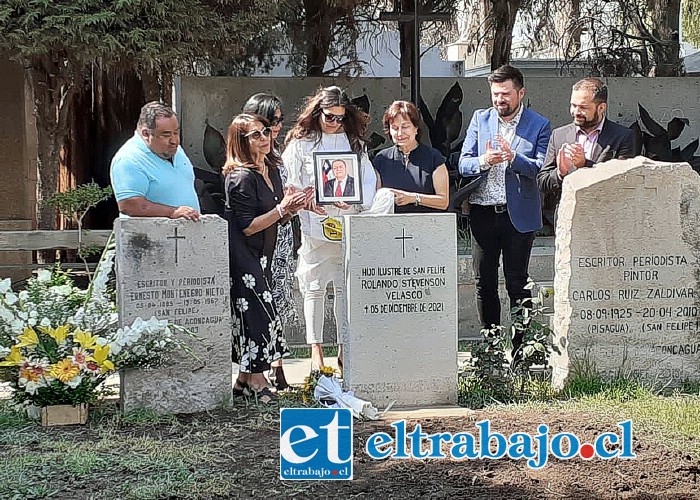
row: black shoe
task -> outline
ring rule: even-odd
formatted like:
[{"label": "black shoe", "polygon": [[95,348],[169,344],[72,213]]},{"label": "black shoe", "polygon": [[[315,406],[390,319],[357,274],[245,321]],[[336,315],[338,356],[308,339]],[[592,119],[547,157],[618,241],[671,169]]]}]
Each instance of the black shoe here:
[{"label": "black shoe", "polygon": [[271,383],[278,391],[282,391],[287,389],[290,387],[286,380],[282,365],[281,366],[272,367],[268,373],[268,377]]},{"label": "black shoe", "polygon": [[236,380],[233,387],[232,392],[233,396],[237,397],[246,396],[250,396],[252,393],[251,389],[246,382],[242,382],[238,380]]}]

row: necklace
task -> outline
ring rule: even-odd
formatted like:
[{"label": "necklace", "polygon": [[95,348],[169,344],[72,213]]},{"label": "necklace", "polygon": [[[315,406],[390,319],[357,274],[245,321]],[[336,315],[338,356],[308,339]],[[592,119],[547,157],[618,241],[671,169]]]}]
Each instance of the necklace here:
[{"label": "necklace", "polygon": [[418,143],[417,142],[408,149],[408,151],[404,151],[400,146],[396,146],[401,154],[402,161],[404,165],[405,168],[407,168],[410,160],[410,153],[418,147]]}]

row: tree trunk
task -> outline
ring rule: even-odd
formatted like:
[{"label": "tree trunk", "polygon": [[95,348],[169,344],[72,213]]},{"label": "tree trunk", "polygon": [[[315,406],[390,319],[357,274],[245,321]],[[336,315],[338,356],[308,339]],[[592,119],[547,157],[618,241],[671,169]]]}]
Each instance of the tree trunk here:
[{"label": "tree trunk", "polygon": [[681,0],[649,0],[649,14],[653,24],[651,34],[655,40],[649,40],[654,60],[653,76],[662,77],[679,76],[683,75],[683,67],[680,55],[680,47],[679,36],[680,20]]},{"label": "tree trunk", "polygon": [[335,19],[332,15],[331,8],[326,0],[303,0],[305,14],[306,48],[306,76],[324,76],[323,70],[325,66],[328,55],[330,43],[332,42],[332,31]]},{"label": "tree trunk", "polygon": [[[133,135],[141,108],[146,101],[142,78],[131,70],[125,71],[117,69],[106,70],[98,66],[94,67],[92,110],[85,116],[90,116],[89,128],[91,132],[84,136],[80,146],[89,152],[88,165],[91,179],[103,187],[111,185],[109,171],[112,158],[121,146]],[[113,198],[90,210],[85,220],[85,226],[94,229],[111,229],[118,212],[116,202]]]},{"label": "tree trunk", "polygon": [[38,147],[37,170],[37,225],[39,229],[57,229],[57,217],[55,209],[44,206],[44,201],[51,197],[57,192],[61,155],[65,151],[68,128],[67,112],[74,94],[74,85],[67,66],[62,65],[63,59],[57,54],[51,54],[45,57],[32,59],[26,71],[27,78],[33,93],[34,113],[36,120]]},{"label": "tree trunk", "polygon": [[492,7],[491,12],[491,20],[490,24],[493,35],[493,49],[491,57],[491,69],[494,70],[503,65],[509,64],[512,44],[512,35],[517,13],[523,0],[491,0]]}]

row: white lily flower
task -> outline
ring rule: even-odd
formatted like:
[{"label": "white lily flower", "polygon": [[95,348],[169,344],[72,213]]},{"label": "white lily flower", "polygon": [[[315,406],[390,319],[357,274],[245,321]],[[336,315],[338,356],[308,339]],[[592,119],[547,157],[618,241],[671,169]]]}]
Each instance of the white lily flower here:
[{"label": "white lily flower", "polygon": [[113,343],[109,343],[110,351],[110,355],[117,355],[121,352],[122,348],[121,345],[115,342],[111,342]]},{"label": "white lily flower", "polygon": [[65,384],[74,389],[78,387],[82,381],[82,375],[78,375],[69,381]]},{"label": "white lily flower", "polygon": [[17,300],[19,300],[17,295],[11,292],[8,292],[5,296],[5,301],[9,306],[13,305],[19,301]]},{"label": "white lily flower", "polygon": [[48,318],[44,317],[45,318],[42,318],[39,324],[43,327],[49,327],[51,326],[51,322]]},{"label": "white lily flower", "polygon": [[38,271],[37,276],[37,281],[41,283],[50,281],[52,274],[51,270],[42,269]]},{"label": "white lily flower", "polygon": [[23,290],[19,292],[19,297],[20,301],[24,302],[28,300],[29,298],[29,293],[27,290]]},{"label": "white lily flower", "polygon": [[1,281],[0,282],[0,294],[4,294],[10,291],[11,291],[11,278],[6,278]]},{"label": "white lily flower", "polygon": [[36,395],[37,391],[43,386],[41,384],[34,381],[28,381],[24,387],[26,392],[31,395]]},{"label": "white lily flower", "polygon": [[72,291],[72,287],[69,285],[61,285],[59,286],[55,286],[51,288],[51,292],[54,294],[62,296],[68,296],[70,295]]}]

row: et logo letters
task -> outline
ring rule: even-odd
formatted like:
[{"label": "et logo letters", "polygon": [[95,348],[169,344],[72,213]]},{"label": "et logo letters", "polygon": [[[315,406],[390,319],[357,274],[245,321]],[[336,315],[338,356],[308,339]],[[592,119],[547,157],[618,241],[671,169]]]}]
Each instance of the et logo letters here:
[{"label": "et logo letters", "polygon": [[280,479],[285,480],[353,480],[353,422],[351,409],[282,408],[280,412]]}]

